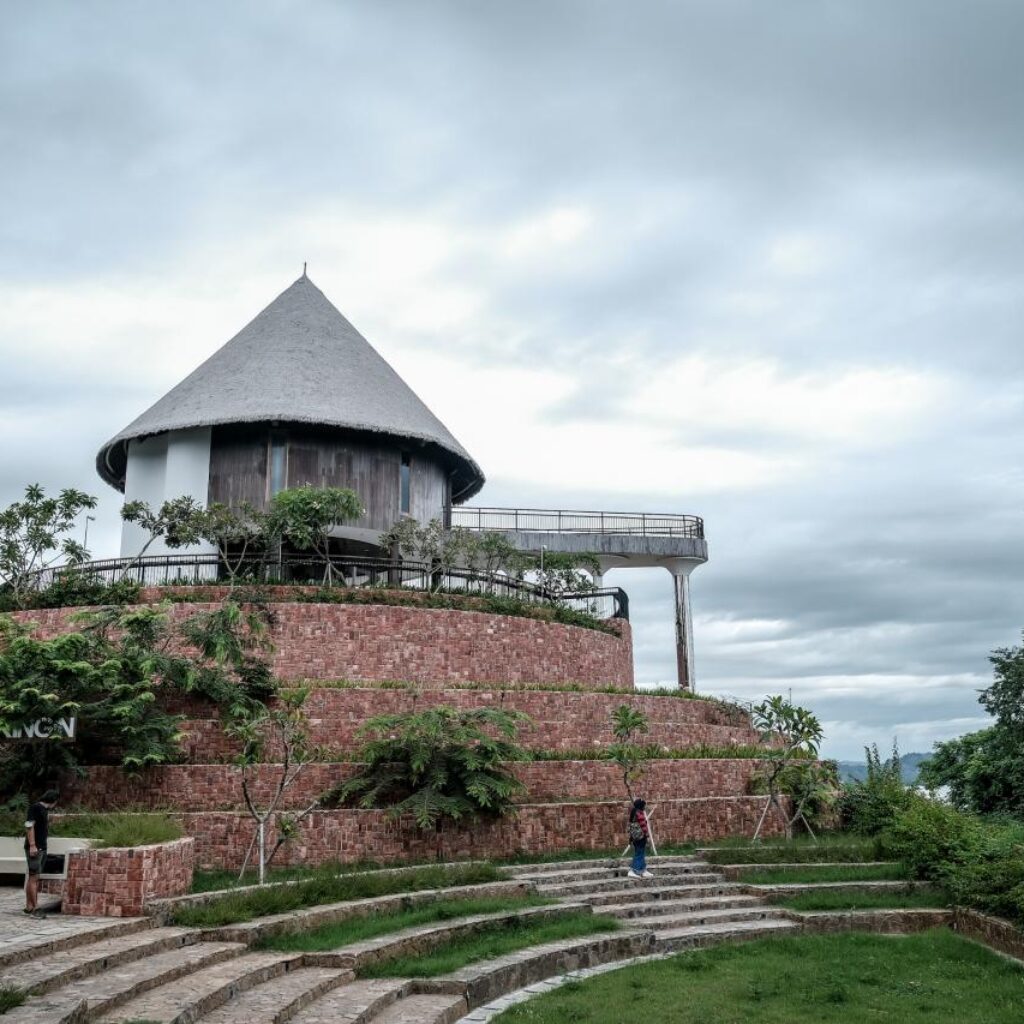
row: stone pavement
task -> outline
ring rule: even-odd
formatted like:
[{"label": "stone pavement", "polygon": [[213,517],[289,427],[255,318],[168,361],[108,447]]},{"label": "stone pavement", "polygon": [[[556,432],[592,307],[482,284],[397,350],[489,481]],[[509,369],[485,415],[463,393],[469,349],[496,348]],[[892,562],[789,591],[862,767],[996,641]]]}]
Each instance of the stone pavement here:
[{"label": "stone pavement", "polygon": [[42,919],[28,917],[21,912],[24,906],[24,893],[22,889],[13,887],[1,887],[0,892],[0,962],[11,962],[18,959],[19,955],[70,936],[99,937],[118,925],[110,918],[92,918],[61,915],[56,909],[60,905],[51,897],[41,895],[39,903],[41,909],[51,909]]}]

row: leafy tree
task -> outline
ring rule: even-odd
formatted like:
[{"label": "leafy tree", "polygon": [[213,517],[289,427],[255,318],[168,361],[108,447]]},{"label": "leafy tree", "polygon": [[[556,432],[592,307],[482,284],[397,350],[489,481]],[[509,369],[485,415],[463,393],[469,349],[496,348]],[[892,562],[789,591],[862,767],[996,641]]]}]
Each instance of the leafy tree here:
[{"label": "leafy tree", "polygon": [[463,548],[466,567],[480,572],[484,575],[486,592],[492,593],[499,575],[503,572],[517,576],[521,571],[523,555],[502,533],[493,531],[463,531]]},{"label": "leafy tree", "polygon": [[995,670],[992,685],[980,692],[979,702],[996,719],[991,727],[955,739],[935,744],[933,756],[921,764],[919,779],[930,788],[948,787],[951,801],[960,808],[984,814],[1001,813],[1024,818],[1024,647],[997,648],[989,658]]},{"label": "leafy tree", "polygon": [[517,740],[519,726],[528,720],[524,714],[495,708],[460,709],[443,705],[425,711],[377,716],[364,724],[359,735],[368,738],[357,756],[365,767],[330,794],[331,801],[366,808],[386,808],[391,819],[410,815],[418,828],[437,831],[439,857],[444,823],[507,815],[513,808],[513,800],[524,788],[506,764],[524,758]]},{"label": "leafy tree", "polygon": [[586,553],[544,552],[543,556],[525,555],[521,564],[523,571],[532,573],[534,579],[547,597],[556,598],[561,596],[584,593],[593,590],[593,580],[587,573],[593,574],[600,571],[600,563],[596,556]]},{"label": "leafy tree", "polygon": [[235,508],[215,501],[198,515],[197,530],[199,537],[215,547],[229,579],[229,585],[234,586],[238,576],[247,566],[256,551],[266,552],[273,544],[274,539],[270,519],[265,513],[245,501]]},{"label": "leafy tree", "polygon": [[331,533],[337,525],[360,518],[365,512],[358,494],[348,488],[316,488],[308,486],[283,490],[273,497],[269,514],[268,523],[271,530],[299,550],[313,550],[325,563],[324,583],[333,584],[333,569],[330,555]]},{"label": "leafy tree", "polygon": [[[783,820],[787,838],[792,838],[795,825],[799,820],[814,835],[804,812],[809,793],[817,789],[801,776],[809,769],[808,761],[816,760],[823,735],[823,730],[817,717],[807,709],[794,705],[781,696],[771,696],[752,710],[752,722],[767,745],[759,782],[767,792],[768,797],[753,837],[754,842],[758,840],[769,811],[774,807]],[[792,815],[783,806],[782,797],[798,794]]]},{"label": "leafy tree", "polygon": [[155,510],[141,500],[126,502],[121,508],[121,517],[123,521],[137,525],[146,532],[147,537],[142,547],[126,568],[125,572],[139,563],[154,542],[162,538],[167,547],[174,549],[196,544],[200,540],[204,508],[190,496],[181,496],[164,502]]},{"label": "leafy tree", "polygon": [[446,530],[440,519],[433,519],[424,525],[407,516],[396,521],[381,537],[381,546],[401,558],[414,560],[430,566],[432,571],[430,590],[440,589],[446,574],[459,564],[468,564],[468,557],[474,543],[471,532],[460,528]]},{"label": "leafy tree", "polygon": [[[284,844],[297,836],[300,823],[312,813],[320,803],[319,797],[298,813],[280,811],[280,805],[288,791],[309,765],[325,760],[326,752],[310,742],[309,724],[303,707],[309,690],[299,689],[281,692],[279,706],[272,709],[263,707],[251,715],[238,718],[227,727],[227,734],[242,742],[242,752],[234,763],[240,768],[243,799],[249,813],[256,823],[256,831],[242,864],[239,876],[241,881],[255,850],[259,884],[264,884],[266,869]],[[261,806],[259,781],[269,775],[273,778],[269,795]],[[266,837],[267,829],[272,823],[277,833],[276,841],[268,855]]]},{"label": "leafy tree", "polygon": [[649,727],[647,716],[641,711],[626,704],[622,704],[614,710],[612,717],[612,731],[616,741],[609,749],[609,757],[618,765],[623,775],[623,783],[630,801],[634,799],[633,786],[640,781],[646,772],[650,757],[649,749],[637,743],[639,736],[648,733]]},{"label": "leafy tree", "polygon": [[63,558],[67,563],[80,563],[88,559],[88,551],[68,535],[81,512],[95,508],[96,498],[74,489],[64,489],[55,497],[47,497],[43,488],[36,483],[26,487],[24,499],[13,503],[0,513],[0,587],[9,588],[16,605],[21,607],[35,574]]},{"label": "leafy tree", "polygon": [[866,765],[867,771],[863,781],[851,781],[844,785],[840,801],[840,817],[845,828],[864,835],[878,835],[887,829],[909,804],[912,790],[903,782],[901,763],[898,747],[894,741],[891,757],[882,759],[876,744],[865,748]]}]

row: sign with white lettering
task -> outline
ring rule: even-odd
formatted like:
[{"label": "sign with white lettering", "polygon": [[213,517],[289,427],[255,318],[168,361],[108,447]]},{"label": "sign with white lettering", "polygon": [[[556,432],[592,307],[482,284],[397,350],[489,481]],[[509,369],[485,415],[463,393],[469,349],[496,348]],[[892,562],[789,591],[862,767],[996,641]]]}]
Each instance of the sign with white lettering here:
[{"label": "sign with white lettering", "polygon": [[46,719],[40,719],[33,722],[0,731],[0,735],[7,739],[22,740],[52,739],[63,740],[74,740],[76,733],[77,721],[75,717],[67,717],[54,720]]}]

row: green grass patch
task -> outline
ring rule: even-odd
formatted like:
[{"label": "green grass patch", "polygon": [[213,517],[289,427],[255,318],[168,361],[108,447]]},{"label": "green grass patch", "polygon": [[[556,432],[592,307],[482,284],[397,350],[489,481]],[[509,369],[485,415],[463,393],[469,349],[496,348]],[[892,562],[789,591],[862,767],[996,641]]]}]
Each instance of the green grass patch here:
[{"label": "green grass patch", "polygon": [[805,842],[773,843],[765,845],[753,845],[748,842],[744,845],[723,846],[707,852],[706,859],[713,864],[754,864],[830,862],[856,863],[886,859],[884,846],[874,838],[844,836],[824,840],[818,843]]},{"label": "green grass patch", "polygon": [[258,944],[260,948],[289,952],[317,952],[336,949],[354,943],[410,928],[477,915],[519,911],[530,907],[547,905],[553,901],[534,896],[443,900],[417,907],[351,919],[303,932],[269,937]]},{"label": "green grass patch", "polygon": [[779,901],[778,905],[797,911],[843,911],[877,909],[941,909],[948,906],[948,900],[942,891],[930,889],[912,889],[906,890],[852,891],[816,891],[800,893]]},{"label": "green grass patch", "polygon": [[359,973],[367,977],[432,977],[451,972],[469,964],[502,956],[531,946],[615,930],[620,926],[615,918],[569,911],[561,915],[543,920],[509,920],[495,923],[471,935],[460,938],[421,956],[405,957],[371,965]]},{"label": "green grass patch", "polygon": [[892,881],[907,880],[910,876],[906,867],[900,864],[812,865],[790,869],[753,866],[742,871],[740,880],[746,883],[760,885],[825,882],[849,882],[887,880]]},{"label": "green grass patch", "polygon": [[438,889],[461,885],[479,884],[501,880],[505,877],[495,866],[488,864],[468,864],[464,865],[437,865],[385,873],[355,872],[339,875],[333,872],[321,871],[293,884],[268,886],[228,893],[201,905],[177,907],[173,913],[172,921],[175,925],[191,927],[218,927],[315,906],[404,892]]},{"label": "green grass patch", "polygon": [[25,1001],[27,997],[26,993],[17,987],[9,985],[2,985],[0,988],[0,1014],[4,1014],[11,1010],[21,1006]]},{"label": "green grass patch", "polygon": [[[266,872],[266,881],[271,882],[300,881],[330,875],[354,874],[390,868],[411,868],[421,866],[436,866],[436,860],[417,862],[403,861],[389,864],[367,860],[347,863],[325,862],[314,867],[303,866],[273,867]],[[233,889],[258,884],[258,876],[255,870],[247,871],[241,879],[238,872],[217,869],[194,872],[192,893],[201,893]]]},{"label": "green grass patch", "polygon": [[97,847],[134,847],[173,841],[182,838],[184,833],[179,822],[167,814],[153,813],[112,812],[108,813],[87,813],[64,815],[54,821],[50,835],[92,839]]},{"label": "green grass patch", "polygon": [[495,1024],[616,1024],[640,1019],[646,1024],[904,1024],[1019,1024],[1024,997],[1024,968],[942,928],[909,936],[886,936],[855,934],[777,938],[680,954],[676,957],[609,972],[584,981],[574,981],[509,1009],[495,1019]]}]

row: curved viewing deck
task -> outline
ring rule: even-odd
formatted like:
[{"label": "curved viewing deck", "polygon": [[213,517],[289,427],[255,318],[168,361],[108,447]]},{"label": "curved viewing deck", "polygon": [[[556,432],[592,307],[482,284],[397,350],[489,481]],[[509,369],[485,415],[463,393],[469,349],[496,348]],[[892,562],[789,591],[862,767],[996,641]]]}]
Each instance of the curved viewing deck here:
[{"label": "curved viewing deck", "polygon": [[704,540],[704,519],[694,515],[565,510],[496,508],[460,506],[446,508],[446,523],[449,527],[480,531],[489,530],[506,532],[615,535],[650,537],[678,537]]}]

